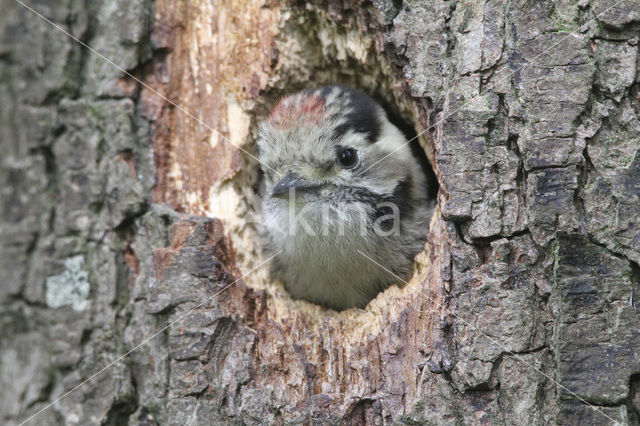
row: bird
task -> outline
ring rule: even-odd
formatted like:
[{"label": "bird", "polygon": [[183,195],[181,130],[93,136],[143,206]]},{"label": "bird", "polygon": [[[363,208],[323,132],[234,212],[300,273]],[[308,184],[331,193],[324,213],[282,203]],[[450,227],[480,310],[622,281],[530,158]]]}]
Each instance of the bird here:
[{"label": "bird", "polygon": [[354,307],[363,308],[381,291],[409,276],[412,270],[414,257],[424,250],[429,223],[434,207],[426,174],[419,160],[413,153],[403,132],[390,121],[384,109],[365,92],[349,87],[335,84],[306,89],[283,97],[259,125],[257,151],[263,174],[262,217],[264,249],[273,256],[270,275],[281,282],[292,297],[340,311]]}]

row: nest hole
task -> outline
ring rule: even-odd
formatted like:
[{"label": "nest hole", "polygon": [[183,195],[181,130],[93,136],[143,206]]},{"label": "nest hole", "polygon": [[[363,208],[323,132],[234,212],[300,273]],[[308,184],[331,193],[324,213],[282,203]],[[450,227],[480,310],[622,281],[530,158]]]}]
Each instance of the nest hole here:
[{"label": "nest hole", "polygon": [[[405,133],[415,157],[419,159],[429,183],[429,198],[436,200],[439,185],[433,172],[430,133],[416,126],[419,117],[430,113],[402,88],[402,79],[379,51],[372,36],[360,30],[358,25],[347,26],[333,22],[313,7],[299,7],[283,15],[280,25],[288,38],[277,39],[274,51],[273,75],[266,90],[262,91],[251,113],[251,142],[245,147],[252,155],[257,155],[256,144],[259,123],[267,118],[273,105],[282,97],[304,89],[330,84],[340,84],[358,89],[368,94],[384,108],[391,122]],[[225,191],[234,191],[240,209],[227,209],[225,214],[212,214],[223,219],[234,244],[238,266],[246,276],[245,281],[250,287],[268,292],[267,305],[274,319],[290,317],[294,311],[306,317],[306,326],[325,321],[328,316],[349,317],[352,325],[373,331],[365,325],[376,327],[384,313],[385,307],[399,299],[411,300],[416,286],[410,285],[403,288],[394,285],[383,291],[363,309],[354,308],[338,312],[301,300],[292,300],[281,283],[272,282],[267,265],[260,266],[267,256],[262,252],[256,223],[261,220],[257,216],[247,220],[246,214],[251,215],[255,201],[245,188],[251,188],[251,193],[259,194],[262,177],[260,167],[255,160],[245,155],[242,169],[235,178],[216,189],[218,193],[217,202],[225,202]],[[426,279],[429,266],[428,243],[424,251],[416,256],[414,272],[409,284]],[[434,217],[440,213],[436,207]]]}]

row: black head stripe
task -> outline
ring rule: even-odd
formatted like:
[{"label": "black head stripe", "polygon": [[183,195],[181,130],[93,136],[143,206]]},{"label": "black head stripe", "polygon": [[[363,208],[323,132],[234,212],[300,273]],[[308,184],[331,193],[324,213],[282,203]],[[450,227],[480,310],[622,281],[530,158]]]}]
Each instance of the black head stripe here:
[{"label": "black head stripe", "polygon": [[348,122],[346,122],[334,128],[332,135],[333,140],[338,140],[342,138],[347,132],[348,131],[353,128],[352,124]]},{"label": "black head stripe", "polygon": [[412,180],[410,176],[408,176],[403,180],[398,183],[391,196],[386,200],[396,205],[400,211],[401,215],[409,215],[413,213],[413,205],[411,197],[411,192]]},{"label": "black head stripe", "polygon": [[[412,181],[411,177],[407,176],[403,180],[399,181],[392,193],[387,195],[382,195],[376,194],[363,187],[354,187],[349,195],[349,201],[362,203],[370,205],[372,208],[369,212],[369,217],[372,223],[384,216],[388,216],[393,215],[395,209],[386,203],[391,203],[397,207],[401,221],[405,218],[409,217],[414,214],[414,207],[411,193]],[[387,219],[381,223],[382,230],[389,230],[393,225],[393,220]]]},{"label": "black head stripe", "polygon": [[355,132],[366,134],[368,140],[371,144],[377,142],[381,132],[381,126],[377,104],[367,95],[358,91],[349,88],[348,93],[352,110],[349,114],[348,120]]},{"label": "black head stripe", "polygon": [[347,120],[342,124],[336,127],[332,135],[334,139],[339,139],[350,130],[364,135],[370,143],[375,143],[378,139],[381,133],[381,124],[379,113],[379,108],[375,101],[361,91],[344,86],[336,85],[330,85],[319,88],[319,95],[326,99],[333,91],[338,91],[336,102],[342,103],[344,107],[348,107],[350,111],[347,115]]}]

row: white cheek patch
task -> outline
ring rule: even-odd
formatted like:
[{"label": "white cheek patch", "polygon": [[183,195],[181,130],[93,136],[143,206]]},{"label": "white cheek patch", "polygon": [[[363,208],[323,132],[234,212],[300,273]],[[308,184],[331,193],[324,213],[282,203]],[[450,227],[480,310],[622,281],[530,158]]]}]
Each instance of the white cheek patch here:
[{"label": "white cheek patch", "polygon": [[339,140],[338,144],[344,147],[351,147],[356,148],[359,150],[364,150],[372,144],[367,140],[365,135],[361,133],[357,133],[350,129],[345,133],[345,135]]},{"label": "white cheek patch", "polygon": [[[399,129],[392,124],[386,119],[384,119],[381,135],[375,145],[385,152],[385,155],[395,156],[403,162],[411,163],[412,155],[408,141]],[[385,162],[383,159],[381,163]]]}]

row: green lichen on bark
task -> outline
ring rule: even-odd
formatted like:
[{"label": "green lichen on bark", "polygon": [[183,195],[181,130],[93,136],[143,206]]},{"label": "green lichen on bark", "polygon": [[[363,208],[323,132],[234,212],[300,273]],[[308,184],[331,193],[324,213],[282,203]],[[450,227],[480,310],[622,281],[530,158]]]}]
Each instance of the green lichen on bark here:
[{"label": "green lichen on bark", "polygon": [[46,282],[46,305],[52,308],[58,308],[64,306],[72,306],[74,310],[81,311],[87,308],[90,288],[88,280],[88,274],[84,267],[84,258],[80,255],[66,259],[64,264],[65,270],[60,274],[47,277]]}]

